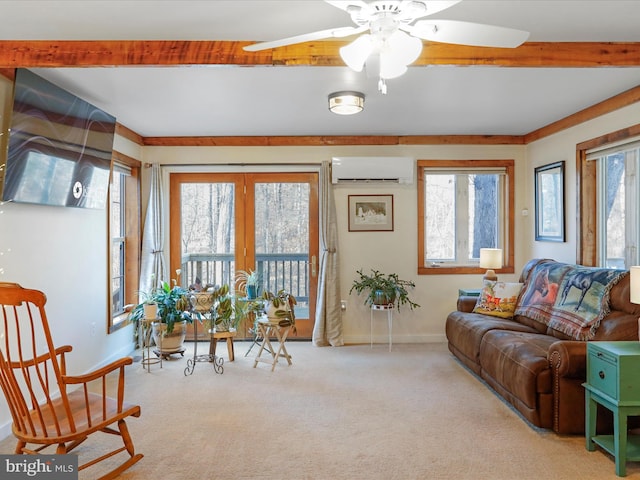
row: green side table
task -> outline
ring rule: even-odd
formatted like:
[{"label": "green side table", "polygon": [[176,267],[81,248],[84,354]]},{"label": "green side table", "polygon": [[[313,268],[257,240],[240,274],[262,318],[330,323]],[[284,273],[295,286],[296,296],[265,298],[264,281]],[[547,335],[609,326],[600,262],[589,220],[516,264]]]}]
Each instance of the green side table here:
[{"label": "green side table", "polygon": [[[632,416],[640,416],[640,380],[637,375],[640,370],[640,343],[636,341],[618,341],[614,342],[587,342],[587,380],[584,385],[586,406],[585,421],[586,449],[593,452],[597,445],[615,457],[615,473],[619,476],[626,476],[626,461],[640,461],[640,435],[627,435],[627,417]],[[596,435],[597,404],[602,405],[614,414],[613,435]]]},{"label": "green side table", "polygon": [[460,296],[464,296],[479,297],[481,293],[481,289],[459,289],[458,295]]}]

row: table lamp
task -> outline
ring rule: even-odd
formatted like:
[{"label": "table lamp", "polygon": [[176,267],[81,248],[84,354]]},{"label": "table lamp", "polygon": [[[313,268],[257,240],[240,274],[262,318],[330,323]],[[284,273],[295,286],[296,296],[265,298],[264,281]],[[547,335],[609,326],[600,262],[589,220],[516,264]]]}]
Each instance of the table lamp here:
[{"label": "table lamp", "polygon": [[480,259],[479,264],[480,268],[486,268],[487,270],[483,278],[483,280],[497,281],[497,276],[494,269],[498,269],[502,268],[502,249],[494,248],[480,248]]},{"label": "table lamp", "polygon": [[[640,266],[630,266],[630,303],[640,304]],[[639,331],[639,341],[640,339],[640,318],[638,319]]]}]

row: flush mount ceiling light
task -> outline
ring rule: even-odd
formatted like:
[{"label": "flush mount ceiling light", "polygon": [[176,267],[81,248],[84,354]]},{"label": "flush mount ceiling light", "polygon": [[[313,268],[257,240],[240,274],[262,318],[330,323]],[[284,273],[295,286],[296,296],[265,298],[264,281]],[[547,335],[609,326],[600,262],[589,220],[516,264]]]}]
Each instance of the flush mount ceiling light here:
[{"label": "flush mount ceiling light", "polygon": [[463,0],[325,0],[329,4],[345,11],[350,17],[355,26],[338,27],[271,41],[257,43],[243,47],[247,51],[256,51],[329,38],[343,38],[358,34],[364,34],[340,49],[340,54],[344,62],[352,69],[359,72],[366,67],[368,75],[379,76],[379,91],[386,94],[386,80],[400,76],[407,71],[407,66],[414,62],[421,54],[423,40],[463,45],[506,48],[516,48],[528,38],[529,32],[503,27],[454,20],[434,19],[423,19],[457,4]]},{"label": "flush mount ceiling light", "polygon": [[358,113],[364,109],[364,94],[353,91],[341,91],[332,93],[328,96],[329,110],[334,113],[341,115],[350,115]]}]

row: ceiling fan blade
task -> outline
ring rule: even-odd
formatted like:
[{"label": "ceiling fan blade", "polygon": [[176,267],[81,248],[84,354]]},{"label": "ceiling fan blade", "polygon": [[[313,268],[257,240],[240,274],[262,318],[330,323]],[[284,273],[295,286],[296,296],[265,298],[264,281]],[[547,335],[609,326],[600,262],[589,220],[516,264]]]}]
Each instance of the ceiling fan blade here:
[{"label": "ceiling fan blade", "polygon": [[414,26],[403,28],[410,34],[425,40],[462,45],[509,48],[514,48],[524,43],[529,36],[530,32],[503,27],[475,23],[450,20],[437,20],[419,20]]},{"label": "ceiling fan blade", "polygon": [[242,49],[246,51],[257,51],[289,45],[328,38],[341,38],[360,33],[361,33],[369,28],[365,26],[363,27],[342,27],[318,31],[272,41],[262,42],[246,46]]},{"label": "ceiling fan blade", "polygon": [[367,3],[362,0],[325,0],[325,2],[333,6],[341,9],[348,12],[349,6],[354,6],[363,9],[369,8],[368,7]]},{"label": "ceiling fan blade", "polygon": [[441,11],[449,8],[461,2],[463,0],[423,0],[423,3],[425,3],[427,8],[426,14],[421,16],[432,15]]},{"label": "ceiling fan blade", "polygon": [[[399,10],[403,12],[407,19],[411,18],[415,19],[434,14],[451,7],[463,0],[423,0],[419,1],[411,0],[402,0],[398,2],[399,4]],[[381,4],[387,4],[391,2],[367,2],[360,0],[325,0],[325,2],[333,6],[341,9],[352,15],[355,9],[367,14],[372,14],[376,12],[376,3]]]}]

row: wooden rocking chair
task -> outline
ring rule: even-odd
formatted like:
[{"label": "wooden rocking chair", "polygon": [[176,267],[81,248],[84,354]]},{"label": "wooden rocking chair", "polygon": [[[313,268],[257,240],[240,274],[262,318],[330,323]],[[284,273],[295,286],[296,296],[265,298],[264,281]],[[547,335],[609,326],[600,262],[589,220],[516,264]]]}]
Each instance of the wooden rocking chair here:
[{"label": "wooden rocking chair", "polygon": [[[13,419],[12,432],[18,440],[15,454],[37,454],[49,446],[56,446],[56,451],[47,453],[67,454],[95,432],[103,432],[121,436],[124,446],[78,465],[80,471],[126,450],[128,457],[124,462],[99,479],[104,480],[115,478],[142,458],[143,454],[136,454],[125,420],[129,416],[139,417],[141,411],[140,406],[124,404],[124,384],[125,366],[132,363],[132,358],[126,357],[88,374],[73,376],[67,375],[65,354],[73,350],[71,346],[54,347],[44,308],[46,297],[42,292],[23,288],[17,284],[0,282],[0,383]],[[106,396],[114,389],[115,397]]]}]

